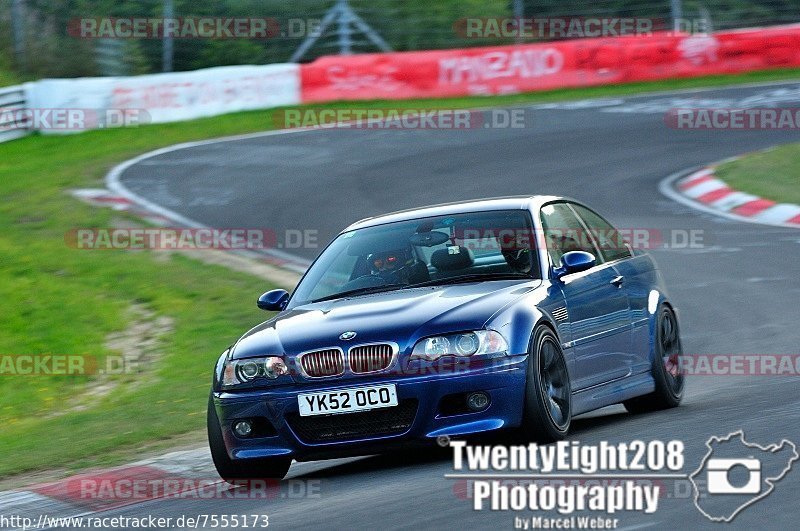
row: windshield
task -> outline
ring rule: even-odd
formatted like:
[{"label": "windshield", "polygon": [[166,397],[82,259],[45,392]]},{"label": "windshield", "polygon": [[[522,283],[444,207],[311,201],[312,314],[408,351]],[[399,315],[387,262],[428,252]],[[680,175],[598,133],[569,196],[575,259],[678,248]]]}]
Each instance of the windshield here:
[{"label": "windshield", "polygon": [[524,210],[470,213],[418,219],[365,228],[344,233],[332,242],[313,265],[294,293],[290,306],[345,296],[393,290],[440,283],[539,277],[529,212]]}]

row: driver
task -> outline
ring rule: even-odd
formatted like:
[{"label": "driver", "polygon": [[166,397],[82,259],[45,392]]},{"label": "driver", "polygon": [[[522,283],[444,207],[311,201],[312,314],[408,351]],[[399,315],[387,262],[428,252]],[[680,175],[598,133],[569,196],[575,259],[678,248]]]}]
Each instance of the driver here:
[{"label": "driver", "polygon": [[404,272],[406,266],[413,264],[413,260],[409,256],[407,251],[401,249],[397,250],[381,252],[369,254],[367,258],[371,272],[374,275],[397,282],[406,280]]},{"label": "driver", "polygon": [[530,274],[532,267],[531,250],[526,248],[520,249],[504,249],[502,253],[507,263],[514,273]]}]

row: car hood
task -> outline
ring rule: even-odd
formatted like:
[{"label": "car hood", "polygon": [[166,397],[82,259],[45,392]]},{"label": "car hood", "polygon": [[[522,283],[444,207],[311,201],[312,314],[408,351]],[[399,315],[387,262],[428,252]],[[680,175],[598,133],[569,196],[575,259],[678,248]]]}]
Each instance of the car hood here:
[{"label": "car hood", "polygon": [[[422,337],[444,333],[483,328],[489,319],[502,308],[540,285],[541,281],[511,281],[499,281],[416,288],[360,296],[299,306],[285,312],[247,332],[235,345],[232,356],[239,358],[285,354],[290,357],[306,351],[339,346],[345,349],[351,345],[374,342],[391,341],[397,343],[402,351]],[[356,337],[350,341],[344,341],[339,338],[343,332],[356,332]]]}]

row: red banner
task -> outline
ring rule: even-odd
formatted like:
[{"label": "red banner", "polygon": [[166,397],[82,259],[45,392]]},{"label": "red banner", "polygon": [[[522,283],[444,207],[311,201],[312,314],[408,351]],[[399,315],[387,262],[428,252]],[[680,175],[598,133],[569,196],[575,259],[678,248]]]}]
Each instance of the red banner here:
[{"label": "red banner", "polygon": [[732,73],[739,73],[775,68],[800,66],[800,25],[794,25],[695,35],[660,34],[576,40],[524,45],[347,56],[326,56],[301,67],[302,102],[374,99],[396,99],[508,94],[564,88]]}]

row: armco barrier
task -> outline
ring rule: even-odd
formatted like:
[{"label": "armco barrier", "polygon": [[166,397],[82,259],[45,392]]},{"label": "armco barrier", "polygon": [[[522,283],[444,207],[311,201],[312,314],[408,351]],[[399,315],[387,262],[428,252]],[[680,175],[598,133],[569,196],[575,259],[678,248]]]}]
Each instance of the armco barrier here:
[{"label": "armco barrier", "polygon": [[43,133],[64,133],[96,128],[149,123],[173,122],[248,110],[262,109],[299,103],[299,66],[294,64],[271,64],[273,65],[219,67],[194,71],[140,76],[67,79],[47,79],[28,84],[28,109],[45,113],[56,109],[74,111],[79,126],[47,127],[48,123],[38,129]]},{"label": "armco barrier", "polygon": [[24,87],[22,85],[3,88],[0,88],[0,142],[12,140],[29,134],[30,130],[27,122],[21,118],[19,111],[26,108],[26,96]]},{"label": "armco barrier", "polygon": [[[709,35],[683,35],[663,34],[563,41],[537,44],[435,51],[324,57],[305,65],[285,64],[221,67],[188,72],[121,77],[42,80],[0,90],[0,142],[17,138],[37,129],[44,133],[79,131],[96,127],[127,125],[132,115],[134,123],[167,122],[309,102],[370,99],[390,99],[505,94],[574,87],[730,73],[741,73],[774,68],[800,66],[800,25],[793,25],[722,32]],[[79,126],[57,127],[47,121],[49,111],[72,111],[88,120],[79,121]],[[35,119],[23,120],[10,109],[28,111]]]},{"label": "armco barrier", "polygon": [[506,94],[586,86],[730,73],[740,73],[774,68],[800,66],[800,25],[723,32],[707,35],[660,34],[566,41],[535,44],[434,51],[324,57],[301,67],[302,102],[372,99],[393,99]]}]

